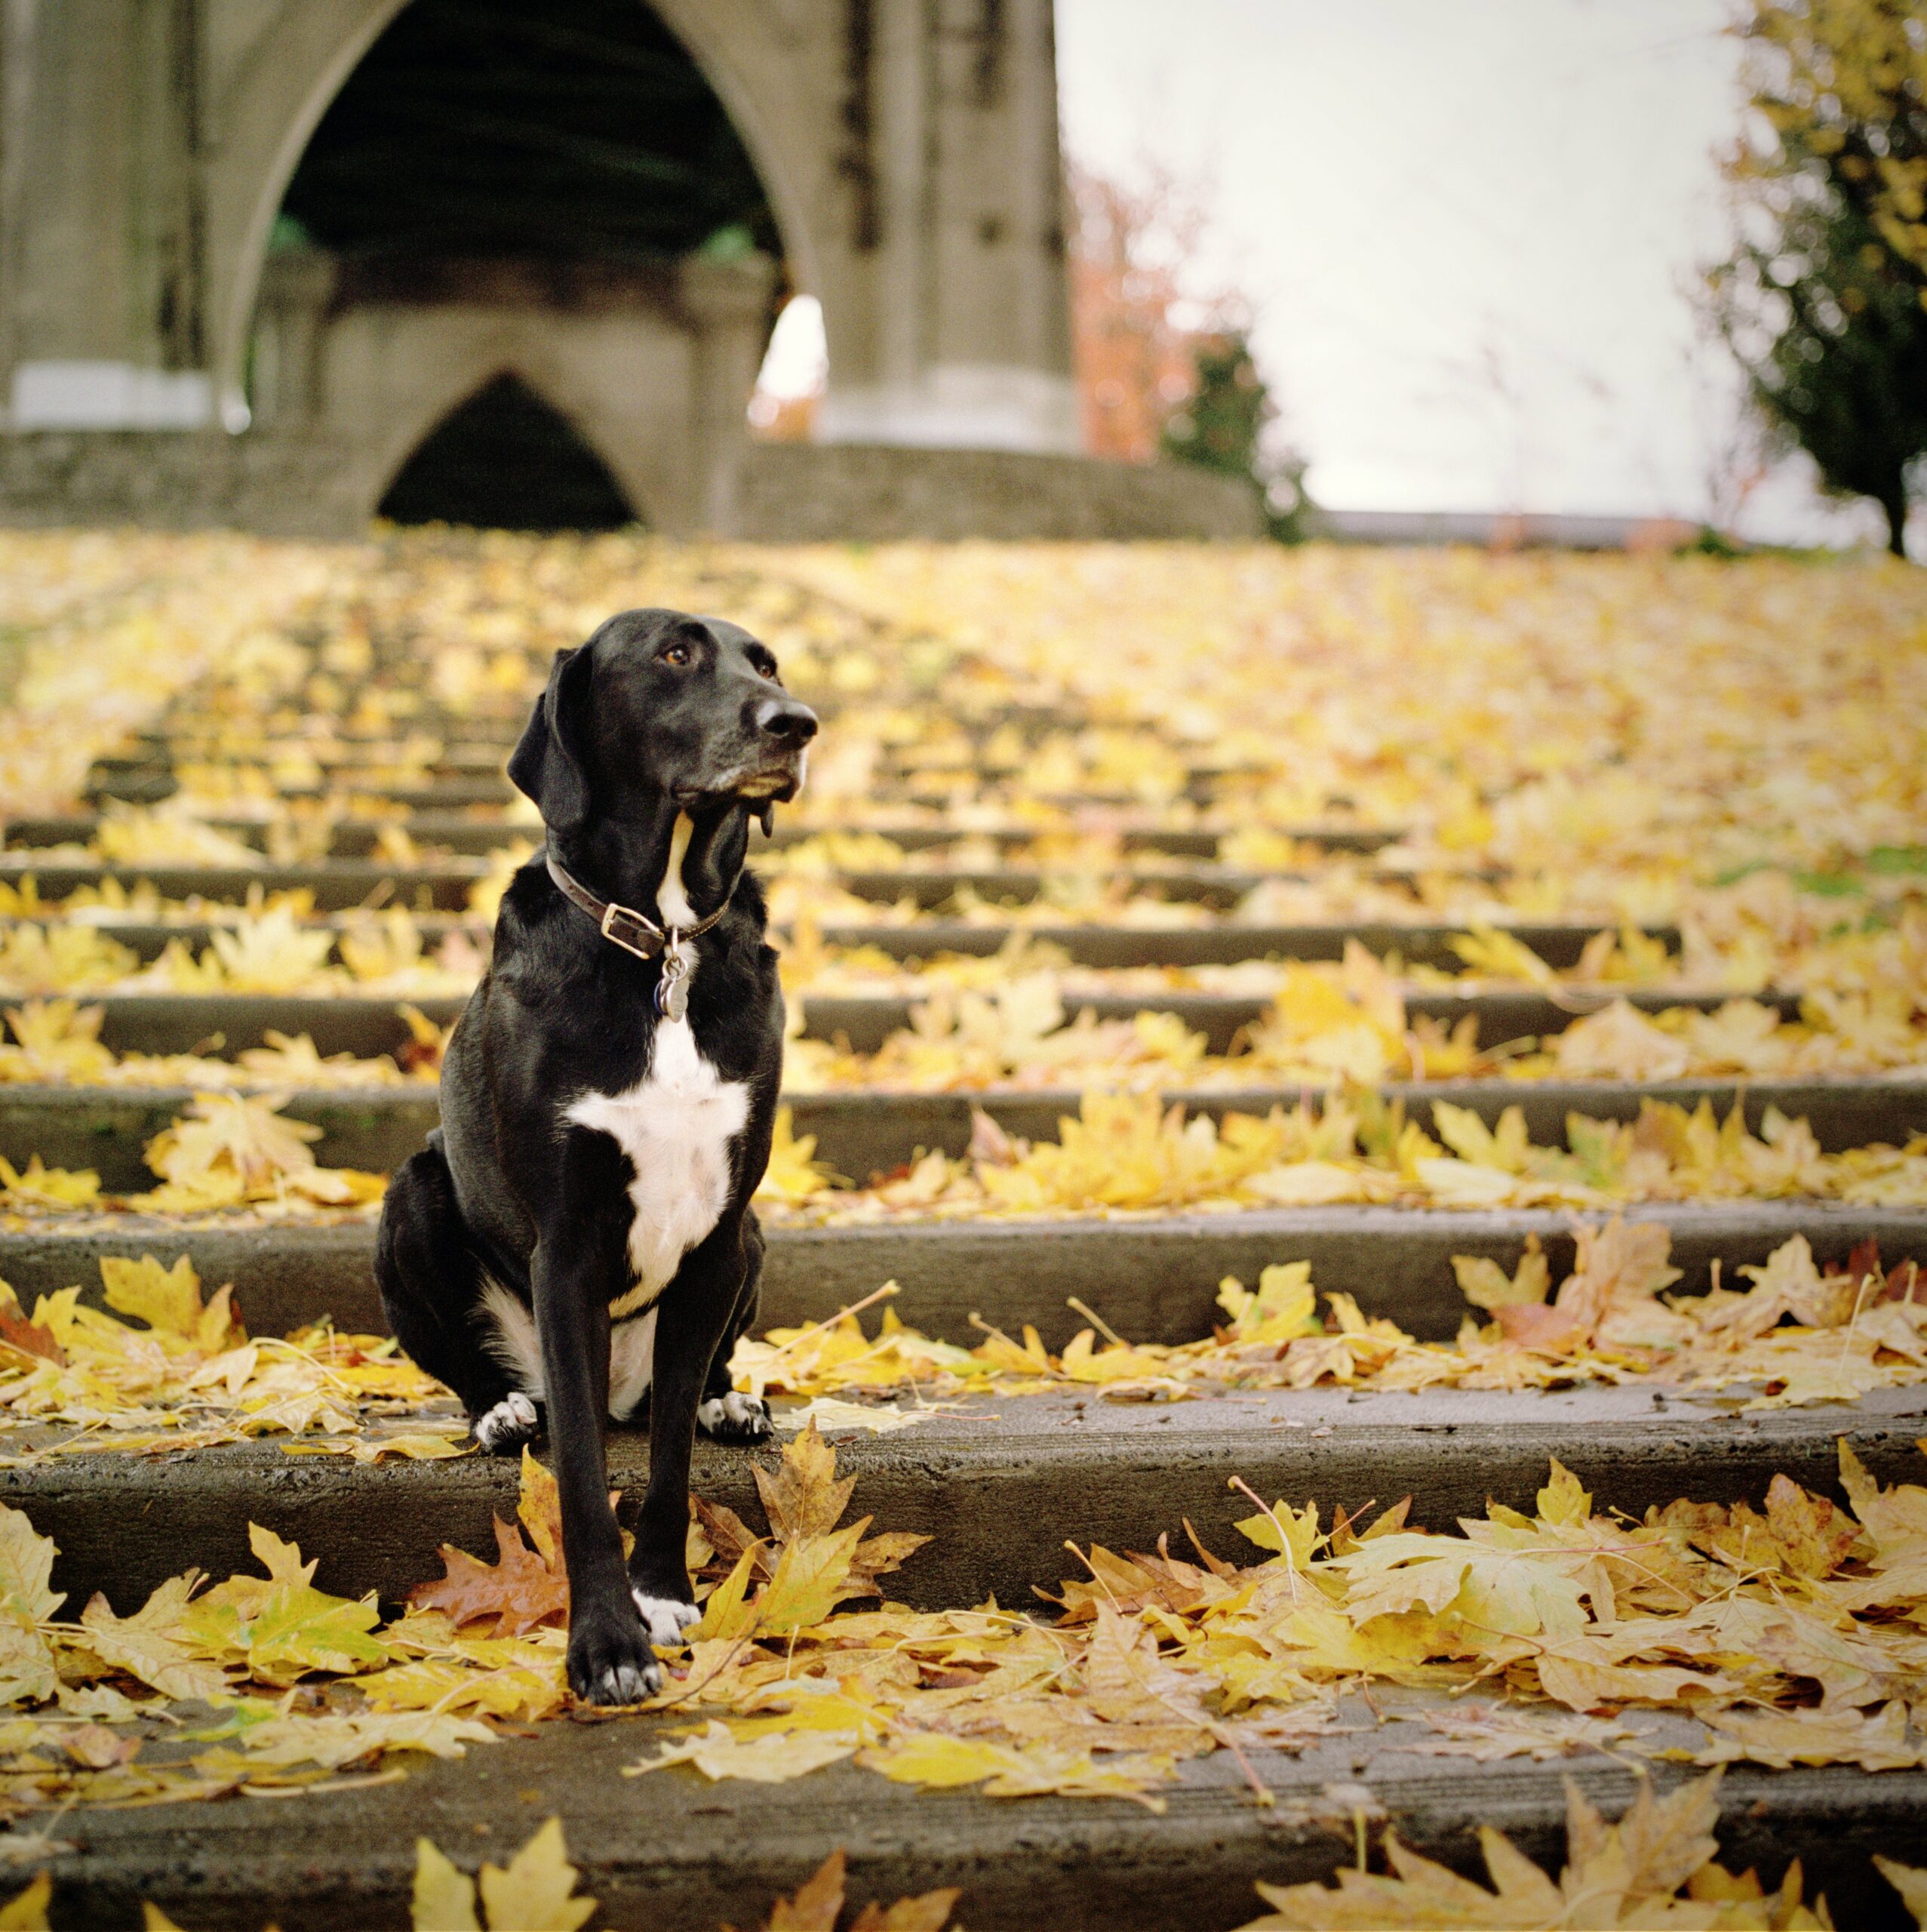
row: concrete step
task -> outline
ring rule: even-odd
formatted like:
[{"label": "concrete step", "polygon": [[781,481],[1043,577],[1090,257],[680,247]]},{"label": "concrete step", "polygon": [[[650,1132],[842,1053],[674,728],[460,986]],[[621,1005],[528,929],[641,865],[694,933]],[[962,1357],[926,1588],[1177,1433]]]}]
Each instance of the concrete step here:
[{"label": "concrete step", "polygon": [[[63,920],[59,903],[51,903],[41,919],[0,918],[0,935],[22,924],[87,924],[133,952],[143,964],[152,962],[171,943],[178,943],[197,955],[206,948],[215,932],[232,932],[247,917],[241,901],[226,906],[207,905],[201,909],[207,916],[152,921],[94,916],[94,908],[86,915]],[[461,911],[410,913],[427,949],[432,952],[452,933],[458,932],[486,949],[491,939],[489,924]],[[336,934],[355,930],[358,916],[352,908],[338,908],[332,915],[325,913],[297,922],[303,930]],[[168,996],[120,995],[129,998]],[[339,959],[338,946],[330,956]]]},{"label": "concrete step", "polygon": [[[1694,1109],[1705,1100],[1722,1118],[1737,1105],[1755,1132],[1769,1109],[1807,1120],[1824,1150],[1833,1152],[1882,1141],[1898,1145],[1927,1130],[1927,1079],[1870,1076],[1828,1080],[1750,1082],[1720,1078],[1649,1083],[1498,1080],[1386,1083],[1378,1091],[1428,1129],[1438,1100],[1471,1110],[1492,1126],[1507,1108],[1519,1107],[1535,1144],[1564,1146],[1568,1115],[1630,1122],[1649,1098]],[[960,1157],[970,1145],[973,1109],[985,1112],[1009,1134],[1034,1140],[1057,1139],[1062,1119],[1078,1114],[1080,1096],[1071,1091],[919,1094],[859,1089],[786,1096],[796,1134],[815,1136],[816,1158],[836,1174],[860,1183],[899,1169],[932,1149]],[[140,1157],[146,1142],[189,1104],[189,1088],[21,1085],[0,1086],[0,1152],[18,1165],[37,1153],[48,1166],[93,1168],[110,1191],[126,1192],[152,1184]],[[316,1157],[327,1164],[389,1171],[416,1149],[439,1117],[436,1089],[422,1086],[318,1089],[293,1094],[285,1111],[324,1128]],[[1164,1103],[1212,1117],[1294,1108],[1314,1089],[1259,1085],[1240,1088],[1166,1091]]]},{"label": "concrete step", "polygon": [[[468,889],[487,869],[483,860],[451,856],[402,866],[344,856],[312,865],[132,866],[64,859],[38,864],[32,848],[0,854],[8,871],[34,875],[45,897],[62,898],[81,885],[100,885],[112,876],[131,886],[137,878],[148,879],[167,898],[243,899],[251,886],[269,892],[308,887],[318,907],[331,909],[361,904],[383,882],[389,882],[391,903],[457,910],[466,905]],[[1048,897],[1053,880],[1083,875],[1009,866],[988,870],[892,869],[843,871],[831,875],[828,882],[858,898],[893,906],[906,902],[923,910],[940,910],[966,894],[994,906],[1025,906]],[[1305,877],[1202,867],[1142,872],[1118,868],[1102,875],[1107,886],[1133,896],[1230,912],[1268,878]],[[521,826],[463,831],[456,842],[466,850],[534,844],[536,832]],[[1381,884],[1398,884],[1412,876],[1404,871],[1388,870],[1375,875]]]},{"label": "concrete step", "polygon": [[[306,1035],[324,1056],[347,1052],[363,1058],[394,1053],[413,1037],[397,1000],[354,995],[238,994],[126,994],[105,995],[85,1001],[103,1010],[100,1039],[117,1054],[234,1055],[266,1044],[267,1033]],[[466,996],[426,996],[407,1002],[441,1026],[452,1024],[466,1003]],[[1,1002],[10,1011],[18,1001]]]},{"label": "concrete step", "polygon": [[[1299,1755],[1252,1753],[1251,1764],[1278,1801],[1261,1809],[1228,1752],[1186,1764],[1160,1816],[1126,1802],[1062,1798],[990,1799],[970,1790],[920,1791],[844,1763],[782,1785],[707,1784],[687,1770],[629,1780],[621,1770],[656,1752],[669,1724],[661,1718],[556,1724],[454,1762],[416,1759],[400,1783],[303,1795],[288,1804],[207,1804],[66,1814],[54,1835],[76,1849],[50,1862],[60,1926],[136,1932],[144,1899],[198,1932],[255,1932],[271,1918],[285,1932],[399,1932],[407,1925],[418,1836],[427,1835],[472,1873],[484,1860],[502,1865],[546,1817],[560,1814],[582,1890],[601,1901],[594,1925],[688,1932],[762,1923],[777,1894],[793,1893],[834,1849],[847,1853],[852,1903],[958,1886],[958,1921],[978,1932],[1231,1931],[1265,1910],[1252,1884],[1325,1881],[1354,1858],[1354,1787],[1361,1784],[1409,1844],[1486,1883],[1476,1828],[1489,1823],[1554,1874],[1564,1863],[1566,1777],[1610,1819],[1627,1809],[1637,1787],[1629,1764],[1596,1755],[1547,1764],[1421,1756],[1408,1749],[1427,1729],[1415,1715],[1378,1726],[1374,1710],[1354,1697],[1340,1707],[1346,1734],[1315,1740]],[[1790,1859],[1802,1860],[1808,1899],[1824,1891],[1835,1924],[1861,1932],[1898,1932],[1911,1921],[1870,1863],[1873,1853],[1916,1861],[1927,1807],[1927,1773],[1741,1767],[1729,1769],[1720,1790],[1721,1862],[1775,1886]],[[1662,1763],[1652,1774],[1662,1793],[1694,1774]],[[1668,1740],[1696,1741],[1698,1726],[1661,1718]]]},{"label": "concrete step", "polygon": [[[86,1001],[103,1009],[100,1038],[117,1053],[237,1052],[261,1044],[268,1031],[309,1035],[322,1054],[348,1052],[364,1057],[392,1051],[410,1037],[395,998],[358,995],[177,994],[109,994]],[[1684,1006],[1701,1012],[1716,1010],[1726,995],[1638,991],[1621,995],[1495,992],[1412,993],[1406,998],[1408,1017],[1434,1018],[1450,1029],[1471,1016],[1482,1049],[1558,1035],[1574,1021],[1621,996],[1646,1012]],[[1204,1036],[1212,1054],[1228,1054],[1240,1033],[1261,1020],[1270,1003],[1261,998],[1165,990],[1087,995],[1071,989],[1063,1001],[1068,1017],[1090,1011],[1101,1021],[1128,1019],[1140,1013],[1169,1013]],[[890,1036],[908,1027],[921,1000],[907,995],[805,993],[796,997],[809,1038],[841,1041],[856,1052],[874,1053]],[[426,997],[409,1002],[442,1025],[450,1023],[466,1002],[461,997]],[[1796,993],[1769,993],[1759,997],[1787,1020],[1797,1017],[1800,1001]],[[181,936],[180,929],[143,928],[143,934]]]},{"label": "concrete step", "polygon": [[[1635,1516],[1677,1497],[1760,1504],[1776,1472],[1836,1497],[1840,1437],[1884,1482],[1918,1476],[1917,1440],[1927,1429],[1927,1386],[1874,1390],[1856,1403],[1735,1413],[1735,1402],[1639,1387],[1594,1386],[1555,1392],[1363,1393],[1335,1389],[1254,1392],[1159,1405],[1108,1402],[1090,1392],[968,1398],[899,1432],[838,1438],[839,1462],[879,1526],[931,1536],[891,1583],[893,1598],[924,1609],[997,1601],[1021,1607],[1070,1573],[1063,1538],[1142,1551],[1189,1519],[1209,1548],[1231,1550],[1249,1503],[1228,1487],[1235,1474],[1264,1495],[1357,1512],[1412,1496],[1413,1521],[1440,1529],[1496,1500],[1529,1510],[1555,1456],[1603,1502]],[[0,1468],[0,1500],[23,1510],[60,1547],[52,1582],[78,1604],[99,1589],[124,1614],[190,1564],[220,1577],[248,1566],[250,1520],[297,1541],[318,1561],[321,1588],[395,1603],[438,1568],[434,1553],[443,1543],[488,1551],[491,1514],[513,1518],[518,1472],[510,1457],[359,1465],[345,1456],[290,1456],[272,1438],[163,1458],[94,1451]],[[691,1487],[709,1500],[758,1518],[752,1466],[776,1453],[699,1442]],[[633,1509],[647,1477],[647,1431],[611,1427],[609,1478]],[[72,1431],[54,1426],[9,1435],[11,1448],[64,1440]]]},{"label": "concrete step", "polygon": [[[948,953],[990,957],[1018,938],[1059,949],[1073,964],[1098,968],[1217,965],[1271,958],[1336,961],[1353,940],[1378,957],[1394,954],[1406,964],[1462,971],[1463,963],[1451,941],[1467,934],[1466,924],[1434,920],[1263,924],[1222,919],[1207,924],[1158,927],[1091,923],[1002,924],[934,919],[858,924],[825,924],[820,936],[829,946],[870,948],[906,962]],[[1609,921],[1505,923],[1501,928],[1557,971],[1575,967],[1587,943]],[[1643,929],[1676,955],[1680,943],[1677,928],[1662,925]]]},{"label": "concrete step", "polygon": [[[1511,991],[1407,992],[1405,1007],[1409,1018],[1431,1017],[1452,1029],[1468,1016],[1476,1018],[1477,1044],[1483,1049],[1561,1033],[1574,1021],[1622,997],[1643,1011],[1657,1012],[1677,1007],[1713,1011],[1732,995],[1637,989],[1620,993]],[[1271,1004],[1265,999],[1212,993],[1168,990],[1087,994],[1070,987],[1062,1001],[1069,1017],[1090,1010],[1100,1021],[1129,1018],[1142,1012],[1170,1013],[1205,1037],[1212,1054],[1228,1054],[1240,1033],[1259,1022]],[[891,1034],[908,1027],[920,999],[906,995],[806,993],[801,996],[810,1037],[844,1040],[853,1051],[874,1052]],[[1796,993],[1768,992],[1754,996],[1787,1019],[1797,1018],[1801,1000]]]},{"label": "concrete step", "polygon": [[455,859],[411,868],[345,860],[318,864],[241,866],[157,865],[121,866],[86,861],[38,865],[30,851],[0,854],[0,876],[15,880],[31,875],[44,900],[59,900],[81,888],[101,889],[112,881],[130,893],[145,882],[167,900],[201,899],[239,906],[253,891],[268,894],[306,889],[321,911],[341,911],[359,906],[394,905],[414,909],[458,912],[466,909],[471,889],[490,869],[485,860]]},{"label": "concrete step", "polygon": [[[927,1220],[837,1227],[769,1223],[761,1318],[764,1327],[793,1327],[828,1318],[893,1278],[902,1286],[893,1306],[902,1321],[941,1338],[973,1346],[973,1313],[1014,1334],[1028,1321],[1056,1349],[1087,1322],[1068,1304],[1076,1296],[1131,1340],[1174,1344],[1204,1337],[1222,1317],[1215,1297],[1227,1275],[1251,1284],[1269,1263],[1308,1259],[1320,1291],[1351,1293],[1368,1315],[1386,1316],[1422,1340],[1449,1340],[1468,1313],[1451,1263],[1455,1254],[1489,1257],[1511,1273],[1531,1236],[1544,1245],[1555,1281],[1571,1269],[1575,1226],[1609,1217],[1561,1210],[1462,1211],[1328,1207],[1104,1219]],[[231,1283],[252,1332],[278,1335],[326,1315],[352,1331],[383,1332],[386,1326],[371,1275],[374,1214],[315,1223],[201,1222],[128,1214],[38,1221],[0,1233],[0,1273],[25,1303],[76,1284],[98,1305],[100,1257],[190,1254],[206,1284]],[[1886,1264],[1927,1258],[1927,1211],[1793,1201],[1654,1204],[1629,1213],[1669,1229],[1680,1294],[1704,1292],[1716,1262],[1729,1284],[1739,1265],[1760,1263],[1793,1234],[1805,1235],[1822,1265],[1842,1263],[1861,1241],[1877,1241]]]},{"label": "concrete step", "polygon": [[[1352,940],[1378,956],[1394,955],[1406,964],[1461,972],[1464,964],[1451,942],[1467,932],[1462,922],[1337,922],[1281,925],[1218,919],[1205,924],[1159,928],[1106,923],[1013,925],[936,918],[905,922],[886,918],[873,924],[823,925],[819,937],[831,948],[870,948],[910,965],[944,955],[991,957],[1016,940],[1056,949],[1074,965],[1094,970],[1230,965],[1268,959],[1337,962]],[[91,907],[81,918],[149,961],[174,939],[198,952],[217,927],[239,921],[250,886],[271,878],[313,889],[323,914],[343,915],[364,903],[409,906],[429,946],[457,928],[484,946],[490,937],[487,923],[461,912],[475,873],[462,871],[458,894],[438,876],[430,880],[430,897],[447,911],[420,911],[420,874],[331,865],[325,868],[213,870],[62,868],[59,872],[29,871],[47,906],[38,924],[63,916],[58,901],[78,884],[97,884],[111,876],[130,893],[144,880],[174,899],[161,881],[185,881],[207,905],[205,918],[147,921],[99,917]],[[1595,923],[1515,924],[1504,928],[1555,968],[1573,968],[1598,928]],[[355,886],[369,877],[403,881],[406,889],[349,897]],[[1677,929],[1661,927],[1647,931],[1677,954]],[[341,918],[322,916],[305,924],[340,930]],[[223,903],[235,909],[224,920],[215,909]],[[776,928],[776,943],[787,940],[786,929]],[[0,931],[22,921],[0,919]]]},{"label": "concrete step", "polygon": [[[465,815],[478,806],[509,803],[520,797],[504,780],[498,785],[481,782],[425,788],[372,786],[354,793],[355,798],[387,798],[411,814],[398,826],[414,840],[470,854],[487,853],[538,835],[539,829],[523,820]],[[971,829],[947,823],[898,825],[887,823],[841,824],[834,829],[845,835],[885,837],[906,852],[941,852],[956,843],[990,841],[1004,848],[1028,847],[1040,834],[1036,825]],[[1224,835],[1216,829],[1127,826],[1116,832],[1123,850],[1216,861]],[[90,814],[11,820],[0,832],[0,841],[11,850],[88,843],[97,835],[101,820]],[[1397,842],[1406,835],[1402,829],[1314,826],[1279,828],[1279,835],[1329,852],[1368,855]],[[388,820],[348,818],[333,826],[331,851],[339,857],[365,857]],[[822,835],[824,826],[791,823],[777,826],[768,841],[756,840],[757,851],[783,851]],[[214,828],[265,851],[266,831],[259,821],[216,816],[207,820]],[[281,795],[306,801],[321,795],[297,790]]]}]

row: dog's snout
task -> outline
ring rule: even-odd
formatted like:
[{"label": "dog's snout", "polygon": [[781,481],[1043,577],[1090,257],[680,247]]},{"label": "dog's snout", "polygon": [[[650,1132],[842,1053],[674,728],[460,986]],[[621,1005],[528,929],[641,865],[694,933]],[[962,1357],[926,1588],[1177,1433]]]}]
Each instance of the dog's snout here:
[{"label": "dog's snout", "polygon": [[793,700],[770,699],[758,706],[756,715],[758,727],[764,734],[786,746],[799,748],[807,744],[818,732],[818,720],[811,709]]}]

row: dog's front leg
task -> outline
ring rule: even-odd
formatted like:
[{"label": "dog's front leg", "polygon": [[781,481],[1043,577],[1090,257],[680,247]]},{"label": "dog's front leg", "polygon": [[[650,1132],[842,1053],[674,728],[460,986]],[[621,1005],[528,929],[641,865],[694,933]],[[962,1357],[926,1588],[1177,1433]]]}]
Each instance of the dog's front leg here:
[{"label": "dog's front leg", "polygon": [[567,1666],[570,1687],[579,1697],[595,1703],[616,1705],[638,1703],[659,1688],[662,1675],[629,1592],[619,1529],[608,1500],[604,1432],[610,1371],[610,1299],[625,1279],[622,1229],[607,1211],[608,1198],[622,1198],[597,1135],[589,1146],[572,1148],[552,1217],[540,1234],[531,1262],[531,1278],[570,1598]]},{"label": "dog's front leg", "polygon": [[737,1306],[746,1271],[742,1217],[730,1216],[689,1255],[659,1304],[651,1395],[650,1475],[629,1566],[638,1604],[660,1641],[697,1618],[686,1562],[690,1471],[698,1407],[710,1365]]}]

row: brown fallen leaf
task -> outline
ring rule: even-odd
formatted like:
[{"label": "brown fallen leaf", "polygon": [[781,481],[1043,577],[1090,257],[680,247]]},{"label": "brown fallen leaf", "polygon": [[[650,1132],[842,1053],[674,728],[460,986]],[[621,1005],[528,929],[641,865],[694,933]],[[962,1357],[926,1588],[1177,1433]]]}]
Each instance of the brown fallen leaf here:
[{"label": "brown fallen leaf", "polygon": [[566,1620],[569,1598],[566,1574],[524,1543],[521,1531],[496,1517],[493,1519],[499,1559],[491,1565],[450,1545],[442,1545],[439,1554],[446,1572],[443,1578],[419,1584],[410,1594],[408,1601],[413,1608],[443,1611],[456,1628],[485,1619],[493,1619],[493,1636],[516,1637],[553,1620]]}]

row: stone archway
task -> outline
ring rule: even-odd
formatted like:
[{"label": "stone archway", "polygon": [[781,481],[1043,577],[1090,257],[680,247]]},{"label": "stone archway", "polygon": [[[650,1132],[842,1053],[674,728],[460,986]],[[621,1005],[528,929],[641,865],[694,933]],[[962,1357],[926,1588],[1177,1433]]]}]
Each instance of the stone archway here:
[{"label": "stone archway", "polygon": [[441,522],[480,528],[534,531],[613,529],[635,521],[635,514],[610,469],[565,416],[515,374],[506,371],[493,377],[441,419],[404,462],[376,507],[379,515],[402,524]]},{"label": "stone archway", "polygon": [[[330,104],[408,0],[301,0],[279,8],[252,39],[235,47],[217,80],[211,118],[221,131],[217,164],[208,174],[204,213],[210,301],[211,359],[220,415],[230,429],[247,420],[243,378],[271,232],[290,179]],[[805,289],[817,286],[827,238],[819,232],[827,186],[834,180],[837,100],[823,85],[825,63],[784,0],[632,0],[667,26],[701,71],[751,155],[772,208],[792,282]]]}]

